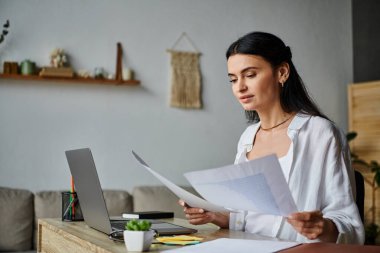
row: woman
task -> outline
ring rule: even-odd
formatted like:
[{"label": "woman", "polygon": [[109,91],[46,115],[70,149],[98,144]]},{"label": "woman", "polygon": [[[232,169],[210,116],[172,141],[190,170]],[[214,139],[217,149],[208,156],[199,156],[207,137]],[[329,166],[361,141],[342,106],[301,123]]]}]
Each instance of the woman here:
[{"label": "woman", "polygon": [[203,224],[211,222],[221,227],[269,236],[287,240],[303,242],[318,241],[344,243],[364,243],[364,229],[354,200],[355,192],[354,176],[350,161],[349,150],[344,136],[330,120],[322,114],[310,98],[291,60],[292,56],[290,48],[283,43],[281,39],[271,34],[262,32],[254,32],[241,37],[229,47],[226,54],[228,71],[233,93],[245,110],[248,120],[252,123],[241,136],[238,146],[235,163],[243,162],[274,153],[277,155],[283,172],[298,208],[302,212],[294,213],[287,218],[248,211],[237,213],[216,213],[194,207],[190,207],[180,200],[187,218],[191,224]]}]

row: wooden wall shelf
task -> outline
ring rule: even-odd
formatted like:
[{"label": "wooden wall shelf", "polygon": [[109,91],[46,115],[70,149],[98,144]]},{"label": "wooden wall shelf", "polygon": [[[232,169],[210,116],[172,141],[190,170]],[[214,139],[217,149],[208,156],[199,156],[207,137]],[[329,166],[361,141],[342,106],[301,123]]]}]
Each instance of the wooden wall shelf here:
[{"label": "wooden wall shelf", "polygon": [[30,75],[0,74],[0,79],[13,79],[17,80],[34,81],[46,81],[55,82],[78,83],[91,84],[112,85],[135,86],[140,84],[140,80],[125,80],[103,79],[86,78],[78,77],[43,77],[36,75]]}]

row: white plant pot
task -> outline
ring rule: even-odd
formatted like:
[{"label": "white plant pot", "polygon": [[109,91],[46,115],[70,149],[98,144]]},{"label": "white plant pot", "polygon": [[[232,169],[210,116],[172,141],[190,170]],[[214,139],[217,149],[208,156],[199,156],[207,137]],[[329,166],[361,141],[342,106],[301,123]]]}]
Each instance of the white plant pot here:
[{"label": "white plant pot", "polygon": [[125,230],[123,233],[124,240],[126,247],[128,251],[136,251],[138,252],[145,251],[149,250],[151,244],[155,233],[153,230],[145,231],[133,231]]}]

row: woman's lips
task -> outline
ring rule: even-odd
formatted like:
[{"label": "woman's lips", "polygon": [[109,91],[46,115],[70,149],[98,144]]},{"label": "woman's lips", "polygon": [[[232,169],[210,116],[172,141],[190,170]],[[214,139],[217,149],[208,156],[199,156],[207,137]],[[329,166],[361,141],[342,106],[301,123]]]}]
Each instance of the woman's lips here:
[{"label": "woman's lips", "polygon": [[251,95],[245,95],[240,97],[239,96],[239,100],[243,103],[247,103],[251,101],[251,99],[255,96]]}]

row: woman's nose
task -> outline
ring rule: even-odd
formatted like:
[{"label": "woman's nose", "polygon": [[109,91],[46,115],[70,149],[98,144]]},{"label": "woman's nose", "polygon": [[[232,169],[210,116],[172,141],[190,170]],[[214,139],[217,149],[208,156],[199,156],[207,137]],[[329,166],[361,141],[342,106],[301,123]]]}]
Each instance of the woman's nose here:
[{"label": "woman's nose", "polygon": [[248,88],[247,87],[243,79],[239,79],[237,82],[237,86],[239,91],[244,91]]}]

